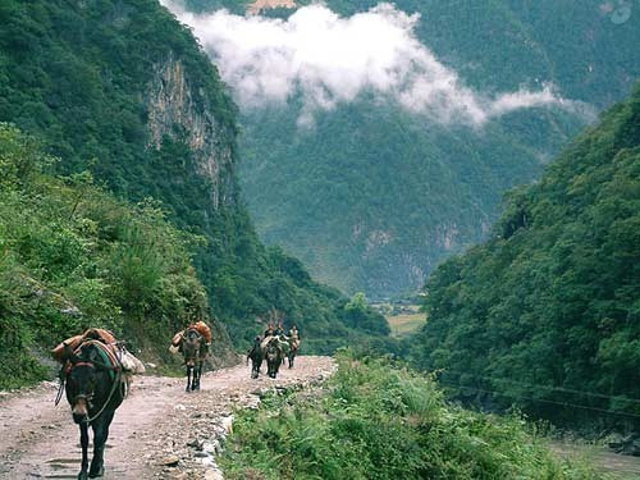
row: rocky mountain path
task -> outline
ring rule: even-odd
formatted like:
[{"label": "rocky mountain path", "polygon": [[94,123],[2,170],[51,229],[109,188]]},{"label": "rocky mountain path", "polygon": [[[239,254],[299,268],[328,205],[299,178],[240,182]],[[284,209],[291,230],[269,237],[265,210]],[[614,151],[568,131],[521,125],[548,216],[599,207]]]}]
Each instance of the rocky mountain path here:
[{"label": "rocky mountain path", "polygon": [[[186,378],[147,376],[135,377],[129,396],[117,411],[111,427],[105,455],[105,480],[124,479],[219,479],[223,476],[216,466],[214,456],[232,425],[234,411],[239,408],[255,408],[263,395],[270,391],[305,387],[318,383],[332,375],[336,367],[331,357],[302,356],[297,358],[293,369],[282,367],[277,379],[271,379],[262,374],[259,379],[250,379],[250,367],[244,364],[207,373],[202,377],[202,390],[194,393],[184,393]],[[0,478],[27,479],[47,478],[66,479],[77,478],[80,462],[79,429],[72,421],[68,404],[64,398],[57,408],[53,404],[58,386],[50,381],[36,387],[16,392],[0,392]]]}]

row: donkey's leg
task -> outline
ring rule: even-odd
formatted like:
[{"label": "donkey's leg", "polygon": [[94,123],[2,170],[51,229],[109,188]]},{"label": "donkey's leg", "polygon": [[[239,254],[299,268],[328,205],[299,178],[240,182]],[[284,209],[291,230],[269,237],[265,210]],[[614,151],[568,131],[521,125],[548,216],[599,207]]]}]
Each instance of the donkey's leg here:
[{"label": "donkey's leg", "polygon": [[194,373],[193,386],[193,390],[200,390],[200,382],[202,370],[202,362],[198,362],[195,368]]},{"label": "donkey's leg", "polygon": [[190,392],[191,390],[191,381],[192,371],[193,367],[189,366],[187,366],[187,381],[186,392]]},{"label": "donkey's leg", "polygon": [[89,441],[88,432],[88,424],[84,422],[80,424],[80,439],[82,451],[81,471],[80,471],[78,476],[78,480],[87,480],[88,478],[87,474],[88,462],[88,445]]},{"label": "donkey's leg", "polygon": [[115,412],[115,410],[110,412],[106,411],[101,417],[97,423],[93,425],[94,437],[94,451],[90,469],[89,472],[89,478],[101,477],[104,473],[104,453],[106,441],[109,433],[109,427]]}]

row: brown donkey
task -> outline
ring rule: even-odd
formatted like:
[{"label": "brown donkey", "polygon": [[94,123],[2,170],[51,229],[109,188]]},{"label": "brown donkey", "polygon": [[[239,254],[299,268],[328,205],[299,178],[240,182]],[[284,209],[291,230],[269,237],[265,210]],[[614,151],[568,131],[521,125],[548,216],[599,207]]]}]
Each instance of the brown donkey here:
[{"label": "brown donkey", "polygon": [[187,380],[186,391],[188,392],[196,390],[200,390],[200,383],[204,361],[208,353],[208,348],[206,344],[204,336],[195,328],[190,327],[183,333],[181,343],[181,349],[183,356],[185,365],[187,369]]}]

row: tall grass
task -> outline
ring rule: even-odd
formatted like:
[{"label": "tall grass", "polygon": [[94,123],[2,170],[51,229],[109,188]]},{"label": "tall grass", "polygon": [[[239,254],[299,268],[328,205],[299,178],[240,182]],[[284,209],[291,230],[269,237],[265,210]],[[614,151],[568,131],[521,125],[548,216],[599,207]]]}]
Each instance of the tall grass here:
[{"label": "tall grass", "polygon": [[433,380],[384,359],[356,358],[350,352],[342,352],[337,356],[339,372],[312,396],[306,392],[267,399],[258,410],[240,414],[221,461],[227,479],[381,479],[593,479],[601,478],[587,467],[558,459],[545,445],[533,429],[518,415],[506,418],[471,412],[446,404],[439,389]]}]

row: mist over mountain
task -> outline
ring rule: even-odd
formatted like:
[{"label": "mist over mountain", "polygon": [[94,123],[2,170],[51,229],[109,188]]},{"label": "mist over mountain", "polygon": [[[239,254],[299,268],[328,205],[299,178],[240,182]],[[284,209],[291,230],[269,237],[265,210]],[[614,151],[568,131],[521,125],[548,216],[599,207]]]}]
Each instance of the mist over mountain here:
[{"label": "mist over mountain", "polygon": [[[303,260],[317,277],[348,292],[362,290],[374,298],[395,295],[420,288],[432,268],[447,256],[483,239],[496,216],[503,193],[514,186],[537,180],[544,164],[584,126],[593,121],[595,112],[627,94],[640,66],[632,46],[639,41],[638,16],[635,11],[622,23],[613,2],[588,2],[578,5],[545,1],[534,4],[503,1],[480,6],[473,2],[397,2],[393,5],[367,1],[337,1],[291,9],[262,10],[263,16],[242,16],[243,2],[188,2],[165,2],[191,28],[219,68],[241,108],[240,180],[260,236],[268,243],[280,244]],[[230,11],[215,10],[223,3]]]},{"label": "mist over mountain", "polygon": [[316,110],[333,110],[337,105],[356,101],[362,93],[370,92],[379,103],[391,103],[439,123],[456,123],[480,126],[491,119],[519,109],[554,104],[572,108],[572,103],[555,95],[551,85],[545,85],[535,92],[521,87],[519,91],[492,96],[476,92],[465,86],[455,71],[445,66],[416,38],[414,30],[420,19],[420,14],[407,15],[390,4],[382,3],[364,12],[346,18],[319,4],[302,7],[285,20],[255,16],[235,15],[223,10],[210,14],[194,14],[187,11],[176,0],[167,0],[163,3],[178,15],[179,19],[193,28],[195,33],[220,69],[224,80],[231,85],[241,106],[248,110],[272,105],[283,106],[299,94],[303,103],[299,124],[313,124],[313,115]]}]

